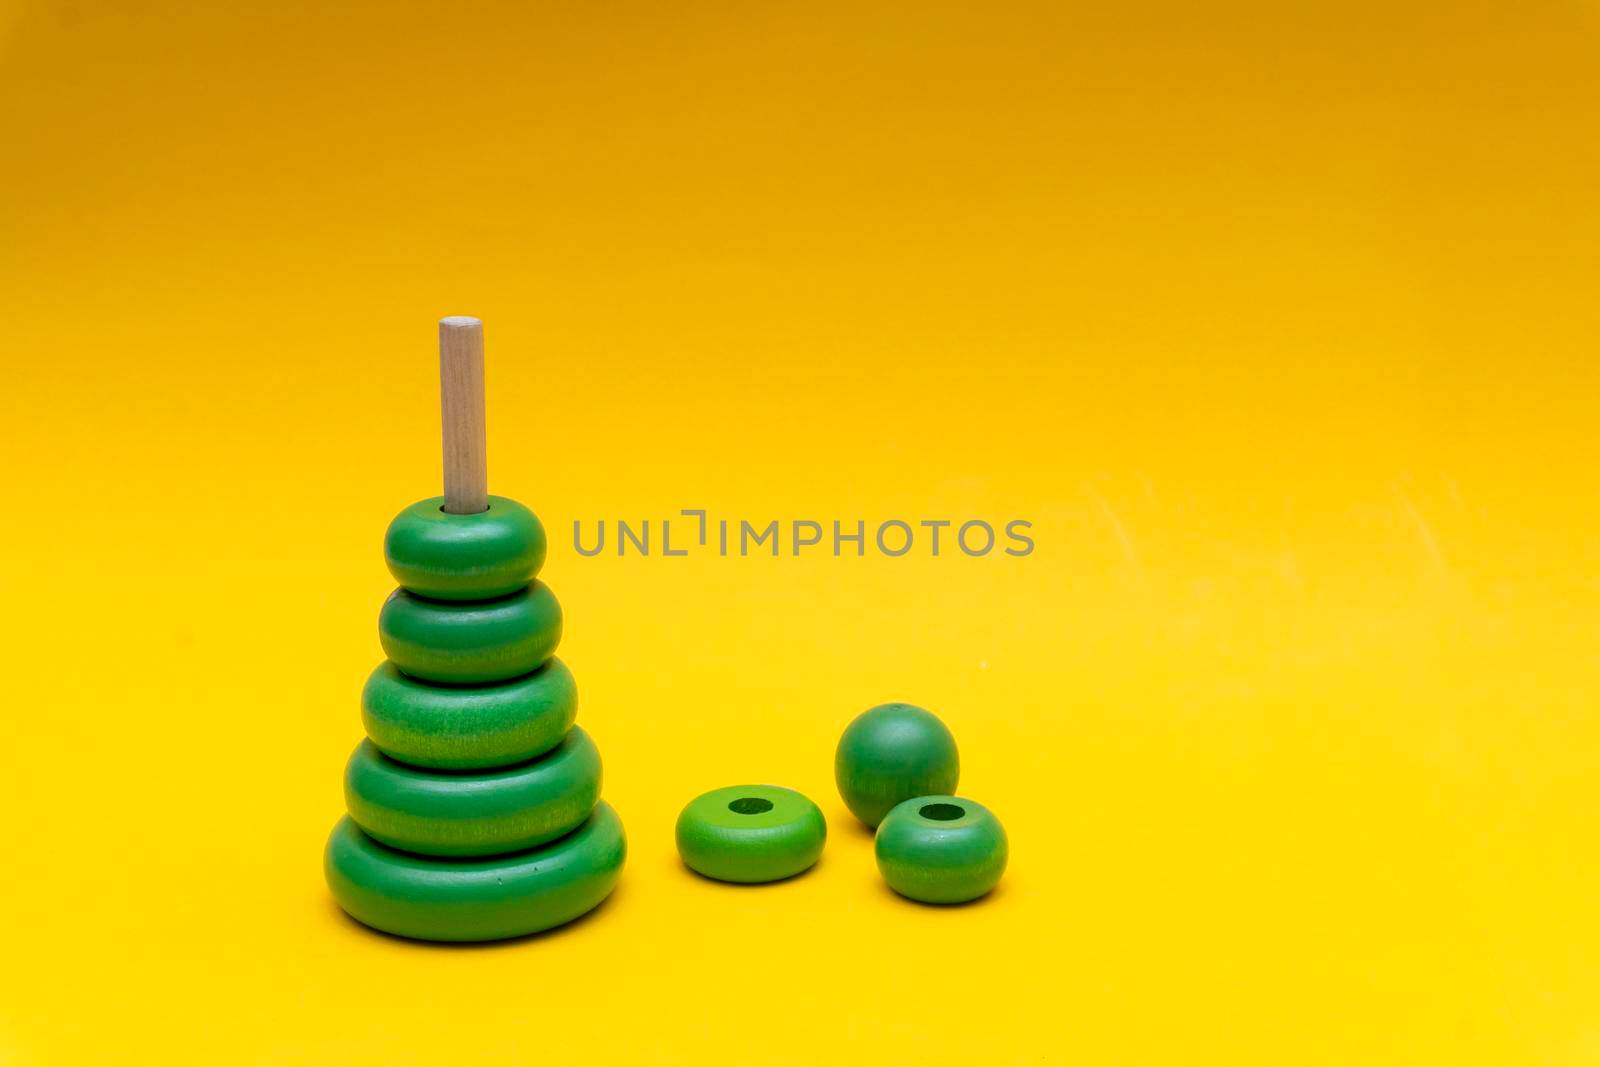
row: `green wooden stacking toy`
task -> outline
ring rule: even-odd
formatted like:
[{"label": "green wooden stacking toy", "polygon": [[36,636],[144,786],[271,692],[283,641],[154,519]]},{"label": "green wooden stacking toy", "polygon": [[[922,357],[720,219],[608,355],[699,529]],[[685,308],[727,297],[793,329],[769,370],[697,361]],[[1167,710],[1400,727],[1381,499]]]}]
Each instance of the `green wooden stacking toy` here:
[{"label": "green wooden stacking toy", "polygon": [[562,608],[538,576],[548,548],[542,525],[526,506],[486,493],[482,326],[477,319],[451,317],[440,322],[445,495],[412,504],[392,521],[384,543],[386,562],[399,585],[380,612],[379,633],[386,659],[370,676],[360,699],[366,734],[346,766],[346,815],[335,827],[324,854],[327,881],[339,905],[359,922],[391,934],[436,941],[481,941],[524,935],[568,922],[596,907],[615,887],[626,855],[620,818],[601,798],[601,758],[592,738],[574,723],[578,698],[572,674],[554,655],[562,632]]}]

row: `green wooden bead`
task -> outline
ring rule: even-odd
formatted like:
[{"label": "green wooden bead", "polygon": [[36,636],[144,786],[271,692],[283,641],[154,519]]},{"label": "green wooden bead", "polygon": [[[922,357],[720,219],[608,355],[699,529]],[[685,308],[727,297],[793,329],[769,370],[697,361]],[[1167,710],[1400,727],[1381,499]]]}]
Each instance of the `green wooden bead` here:
[{"label": "green wooden bead", "polygon": [[586,820],[600,797],[602,772],[600,756],[591,738],[575,726],[559,746],[539,759],[489,772],[448,772],[411,767],[384,756],[370,740],[360,742],[346,767],[345,796],[350,817],[370,836],[391,847],[429,856],[488,856],[530,849],[566,834]]},{"label": "green wooden bead", "polygon": [[560,641],[563,615],[555,597],[543,583],[534,582],[530,587],[494,600],[467,602],[432,601],[397,588],[380,611],[379,634],[384,653],[402,672],[422,680],[448,684],[483,683],[507,680],[533,671],[552,655]]},{"label": "green wooden bead", "polygon": [[694,870],[716,880],[739,883],[761,883],[786,878],[806,870],[818,861],[826,838],[826,821],[817,805],[797,791],[770,785],[743,785],[714,790],[697,797],[683,809],[676,826],[677,847],[684,862]]},{"label": "green wooden bead", "polygon": [[508,498],[489,496],[487,511],[465,515],[445,513],[443,496],[419,501],[397,515],[386,531],[384,546],[386,563],[399,585],[421,596],[444,600],[484,600],[509,594],[527,585],[538,573],[548,552],[545,532],[537,517],[526,507]]},{"label": "green wooden bead", "polygon": [[525,935],[569,922],[596,907],[614,889],[626,856],[626,842],[621,820],[607,803],[601,802],[580,829],[542,848],[486,859],[442,859],[418,856],[386,847],[363,833],[351,818],[345,817],[334,827],[325,852],[325,875],[335,899],[348,914],[368,926],[399,936],[436,941],[486,941]]},{"label": "green wooden bead", "polygon": [[1008,857],[1008,839],[998,819],[981,805],[961,797],[935,795],[910,799],[896,806],[883,820],[876,833],[875,850],[878,867],[891,888],[910,899],[930,903],[959,903],[979,898],[994,888],[1004,871]]},{"label": "green wooden bead", "polygon": [[871,708],[852,721],[843,733],[836,752],[835,769],[837,786],[848,809],[868,827],[875,827],[894,806],[916,796],[951,793],[956,787],[959,775],[959,757],[953,736],[938,718],[920,707],[903,703],[889,703]]},{"label": "green wooden bead", "polygon": [[381,663],[371,674],[361,695],[362,713],[367,735],[380,750],[394,759],[420,767],[449,770],[468,770],[501,767],[535,758],[559,744],[575,720],[578,693],[572,675],[559,658],[552,658],[535,672],[501,683],[478,686],[435,686],[412,679],[389,662]]}]

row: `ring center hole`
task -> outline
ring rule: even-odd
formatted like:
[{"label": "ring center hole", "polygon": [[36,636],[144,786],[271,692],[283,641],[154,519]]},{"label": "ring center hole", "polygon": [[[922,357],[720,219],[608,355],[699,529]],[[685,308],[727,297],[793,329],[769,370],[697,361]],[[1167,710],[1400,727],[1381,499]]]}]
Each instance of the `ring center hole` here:
[{"label": "ring center hole", "polygon": [[946,803],[935,803],[923,806],[919,810],[919,814],[924,818],[935,821],[951,821],[963,817],[966,813],[964,809],[958,805]]},{"label": "ring center hole", "polygon": [[729,802],[728,808],[735,813],[743,815],[753,815],[763,813],[772,810],[774,804],[767,799],[755,797],[742,797]]}]

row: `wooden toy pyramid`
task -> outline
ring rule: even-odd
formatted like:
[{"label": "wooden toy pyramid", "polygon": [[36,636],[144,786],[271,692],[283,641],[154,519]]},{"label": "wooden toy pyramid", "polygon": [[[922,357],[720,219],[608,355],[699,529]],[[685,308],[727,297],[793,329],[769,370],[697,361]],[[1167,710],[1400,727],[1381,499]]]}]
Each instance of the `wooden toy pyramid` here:
[{"label": "wooden toy pyramid", "polygon": [[395,517],[385,537],[385,559],[399,585],[380,610],[379,632],[386,659],[371,675],[361,695],[366,736],[345,768],[346,815],[334,828],[324,853],[326,879],[339,905],[359,922],[391,934],[437,941],[480,941],[525,935],[567,922],[595,908],[614,888],[626,856],[625,836],[617,813],[601,799],[601,763],[595,744],[574,722],[578,698],[571,673],[554,654],[563,629],[560,605],[537,577],[546,555],[546,535],[535,514],[515,501],[487,494],[482,323],[456,316],[440,322],[441,384],[444,443],[444,495],[415,503]]}]

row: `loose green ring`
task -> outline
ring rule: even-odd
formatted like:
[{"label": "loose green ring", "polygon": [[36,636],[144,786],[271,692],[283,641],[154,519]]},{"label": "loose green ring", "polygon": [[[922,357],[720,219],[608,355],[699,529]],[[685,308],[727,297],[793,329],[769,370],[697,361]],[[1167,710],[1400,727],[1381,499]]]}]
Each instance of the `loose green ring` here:
[{"label": "loose green ring", "polygon": [[960,903],[981,897],[996,886],[1008,862],[1008,840],[1001,823],[988,809],[973,801],[946,794],[913,798],[896,806],[879,825],[874,843],[878,867],[891,888],[903,896],[926,903]]},{"label": "loose green ring", "polygon": [[370,740],[360,742],[345,768],[345,798],[350,817],[371,837],[391,847],[429,856],[489,856],[533,848],[570,832],[589,817],[601,793],[601,760],[595,744],[581,728],[574,727],[561,744],[540,759],[485,773],[433,771],[408,766],[384,756]]},{"label": "loose green ring", "polygon": [[361,705],[366,734],[380,750],[394,759],[420,767],[447,770],[467,770],[500,767],[533,759],[559,744],[574,721],[578,704],[574,678],[560,659],[552,658],[536,671],[506,682],[477,686],[436,686],[413,680],[389,662],[381,663],[371,674],[362,692]]},{"label": "loose green ring", "polygon": [[733,883],[763,883],[789,877],[812,867],[821,855],[827,832],[825,819],[815,803],[794,790],[768,785],[746,785],[717,789],[698,796],[683,809],[676,826],[676,841],[681,858],[690,868],[710,878]]},{"label": "loose green ring", "polygon": [[402,589],[395,590],[381,607],[378,635],[386,656],[403,672],[426,681],[450,684],[499,682],[533,671],[554,653],[561,637],[562,615],[558,602],[545,584],[537,581],[525,589],[492,601],[456,602],[425,599]]},{"label": "loose green ring", "polygon": [[593,909],[612,892],[627,854],[623,824],[608,803],[600,802],[587,822],[571,834],[541,848],[493,858],[449,860],[416,856],[386,847],[364,834],[350,817],[341,819],[332,832],[325,853],[325,875],[336,901],[351,916],[366,925],[395,935],[432,941],[486,941],[525,935],[567,923]]},{"label": "loose green ring", "polygon": [[398,514],[385,532],[384,553],[390,571],[399,585],[419,595],[442,600],[481,600],[506,595],[528,584],[538,573],[548,552],[545,532],[538,518],[526,507],[508,498],[489,496],[487,510],[476,514],[451,514],[443,511],[444,497],[435,497],[417,502]]}]

